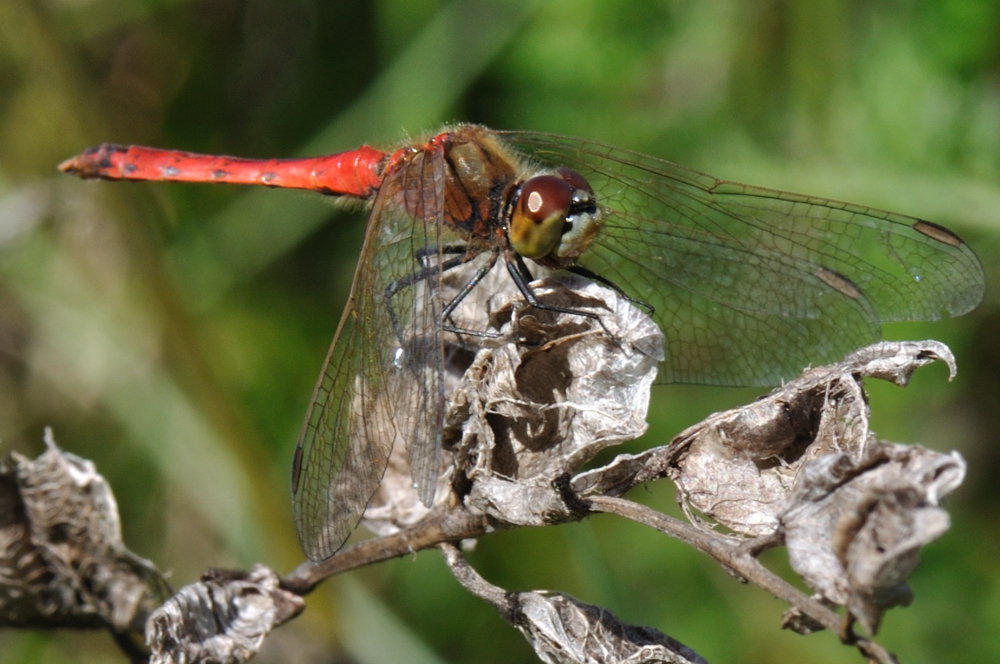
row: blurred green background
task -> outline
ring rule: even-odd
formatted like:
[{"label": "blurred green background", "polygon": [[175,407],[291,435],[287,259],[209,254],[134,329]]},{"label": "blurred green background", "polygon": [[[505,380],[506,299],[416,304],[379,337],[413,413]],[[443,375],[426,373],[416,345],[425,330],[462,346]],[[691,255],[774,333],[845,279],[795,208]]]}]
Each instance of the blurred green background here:
[{"label": "blurred green background", "polygon": [[[439,0],[0,0],[0,450],[38,454],[45,425],[65,449],[94,460],[117,492],[127,543],[184,585],[209,566],[249,566],[258,560],[286,572],[301,560],[292,525],[288,484],[290,459],[312,387],[340,315],[363,231],[363,214],[341,212],[316,194],[213,186],[84,182],[55,173],[57,162],[105,140],[259,157],[331,153],[367,142],[382,146],[455,120],[573,134],[661,156],[730,179],[890,209],[948,225],[974,246],[995,284],[1000,254],[1000,3],[987,0],[582,1]],[[983,307],[960,320],[888,327],[887,338],[936,338],[951,344],[959,360],[959,377],[948,384],[944,367],[925,368],[908,389],[871,385],[875,429],[884,438],[961,452],[970,462],[969,480],[949,502],[954,528],[927,550],[913,578],[915,604],[888,614],[880,639],[907,664],[1000,661],[1000,494],[994,489],[1000,460],[1000,306],[990,286]],[[556,588],[677,637],[713,662],[813,663],[861,661],[827,633],[804,637],[778,630],[783,604],[732,579],[708,559],[642,527],[596,516],[583,524],[486,536],[469,559],[490,581],[509,589]],[[455,583],[434,551],[335,578],[308,599],[307,613],[269,639],[260,662],[536,662],[520,635]],[[106,635],[0,630],[0,663],[125,662]],[[759,392],[664,386],[654,391],[650,432],[630,449],[660,444],[712,411],[744,403]],[[673,488],[663,483],[634,491],[637,499],[671,511]],[[783,569],[780,550],[767,561]]]}]

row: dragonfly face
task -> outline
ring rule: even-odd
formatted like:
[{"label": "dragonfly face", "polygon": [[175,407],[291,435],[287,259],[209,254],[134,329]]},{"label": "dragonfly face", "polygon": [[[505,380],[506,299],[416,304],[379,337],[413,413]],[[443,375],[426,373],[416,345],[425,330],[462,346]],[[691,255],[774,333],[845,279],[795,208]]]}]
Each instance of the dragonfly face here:
[{"label": "dragonfly face", "polygon": [[[507,243],[518,254],[552,268],[570,267],[587,249],[600,230],[601,214],[595,194],[585,177],[568,168],[540,169],[523,163],[519,156],[495,139],[492,132],[476,126],[465,126],[435,138],[424,150],[408,150],[400,156],[393,173],[382,187],[394,192],[396,205],[429,224],[439,219],[462,239],[470,258],[483,251],[501,251]],[[443,187],[443,196],[435,196],[432,187],[437,184]],[[443,209],[427,204],[437,200]]]},{"label": "dragonfly face", "polygon": [[521,256],[559,267],[570,266],[587,249],[600,228],[600,212],[593,191],[585,178],[571,169],[561,168],[553,175],[539,175],[526,180],[516,192],[516,202],[510,215],[508,234],[512,246]]}]

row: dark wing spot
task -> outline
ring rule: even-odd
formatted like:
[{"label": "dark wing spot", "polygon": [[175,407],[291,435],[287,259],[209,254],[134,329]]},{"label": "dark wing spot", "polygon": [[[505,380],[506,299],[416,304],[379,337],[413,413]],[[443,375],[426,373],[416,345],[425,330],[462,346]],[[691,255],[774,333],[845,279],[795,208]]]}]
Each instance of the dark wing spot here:
[{"label": "dark wing spot", "polygon": [[850,280],[846,277],[834,271],[824,267],[819,267],[816,272],[816,276],[829,286],[848,297],[857,300],[861,300],[864,296],[861,290]]},{"label": "dark wing spot", "polygon": [[301,475],[303,450],[301,445],[298,445],[295,450],[292,462],[291,489],[292,493],[296,494]]},{"label": "dark wing spot", "polygon": [[954,247],[961,247],[964,243],[958,236],[948,229],[934,223],[925,221],[918,221],[912,226],[915,230],[935,240]]}]

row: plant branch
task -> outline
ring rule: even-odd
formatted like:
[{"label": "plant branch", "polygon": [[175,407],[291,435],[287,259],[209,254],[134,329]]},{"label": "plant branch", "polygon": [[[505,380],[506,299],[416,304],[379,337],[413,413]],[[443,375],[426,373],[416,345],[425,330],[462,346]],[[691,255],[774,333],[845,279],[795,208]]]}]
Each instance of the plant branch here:
[{"label": "plant branch", "polygon": [[282,588],[300,595],[308,594],[325,579],[343,572],[436,546],[443,542],[452,542],[480,536],[488,531],[488,522],[485,516],[473,513],[460,506],[448,511],[440,508],[416,525],[390,535],[367,539],[340,551],[330,558],[320,562],[306,561],[282,580]]},{"label": "plant branch", "polygon": [[796,588],[763,566],[755,557],[757,549],[731,543],[696,528],[679,520],[627,499],[603,496],[588,498],[593,511],[617,515],[653,528],[685,543],[710,556],[729,570],[787,603],[835,634],[846,644],[855,645],[869,660],[885,664],[898,664],[895,656],[873,641],[857,636],[841,616]]}]

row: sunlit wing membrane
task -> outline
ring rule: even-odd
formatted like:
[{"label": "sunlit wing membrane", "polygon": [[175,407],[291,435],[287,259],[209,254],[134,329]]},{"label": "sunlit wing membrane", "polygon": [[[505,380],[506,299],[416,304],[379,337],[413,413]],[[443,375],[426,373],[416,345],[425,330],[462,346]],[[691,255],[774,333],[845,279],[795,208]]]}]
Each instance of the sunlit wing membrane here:
[{"label": "sunlit wing membrane", "polygon": [[571,167],[589,180],[605,210],[604,225],[593,246],[580,258],[580,264],[621,286],[629,295],[653,305],[666,337],[667,358],[661,368],[660,381],[731,385],[770,385],[796,374],[806,365],[838,359],[847,352],[878,339],[882,321],[938,318],[967,312],[981,300],[985,281],[981,266],[972,251],[949,231],[913,218],[852,205],[725,182],[655,158],[583,140],[546,134],[501,132],[507,142],[549,167]]}]

